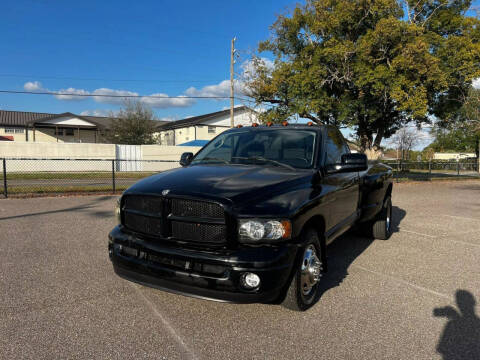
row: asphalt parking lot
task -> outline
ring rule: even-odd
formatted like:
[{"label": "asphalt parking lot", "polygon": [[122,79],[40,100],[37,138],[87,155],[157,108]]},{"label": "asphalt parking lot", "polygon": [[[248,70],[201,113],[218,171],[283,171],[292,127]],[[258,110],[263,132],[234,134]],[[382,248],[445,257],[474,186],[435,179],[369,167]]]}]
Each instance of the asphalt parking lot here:
[{"label": "asphalt parking lot", "polygon": [[143,287],[121,279],[114,274],[106,252],[107,234],[114,224],[113,209],[115,197],[97,196],[0,200],[0,359],[101,358],[208,359],[442,359],[480,359],[480,202],[480,181],[451,181],[453,182],[395,184],[393,194],[395,232],[389,241],[374,241],[347,233],[328,248],[330,272],[323,278],[321,299],[312,309],[303,313],[292,312],[278,305],[235,305],[195,299]]}]

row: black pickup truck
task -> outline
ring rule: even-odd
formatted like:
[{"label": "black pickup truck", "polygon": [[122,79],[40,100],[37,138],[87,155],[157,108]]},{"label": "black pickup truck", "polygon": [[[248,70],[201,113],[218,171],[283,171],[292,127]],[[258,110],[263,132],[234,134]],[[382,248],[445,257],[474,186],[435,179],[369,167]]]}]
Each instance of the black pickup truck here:
[{"label": "black pickup truck", "polygon": [[333,126],[293,125],[256,125],[227,130],[208,143],[196,154],[184,153],[180,159],[181,168],[166,171],[141,180],[125,191],[119,200],[116,211],[118,224],[109,234],[108,252],[116,273],[123,278],[152,287],[201,298],[235,302],[251,302],[284,303],[288,308],[306,311],[318,298],[322,274],[327,271],[327,244],[355,225],[370,232],[376,239],[389,239],[392,221],[392,169],[379,163],[368,167],[366,155],[351,152],[341,133]]}]

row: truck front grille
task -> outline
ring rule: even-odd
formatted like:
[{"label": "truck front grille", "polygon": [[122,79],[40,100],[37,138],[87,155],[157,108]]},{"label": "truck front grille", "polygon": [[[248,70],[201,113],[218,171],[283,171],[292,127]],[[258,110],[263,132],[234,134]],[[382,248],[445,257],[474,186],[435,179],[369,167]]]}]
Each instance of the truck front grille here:
[{"label": "truck front grille", "polygon": [[141,195],[130,195],[125,197],[124,204],[125,209],[134,210],[147,213],[154,215],[160,215],[162,211],[163,198],[157,197]]},{"label": "truck front grille", "polygon": [[181,239],[187,241],[199,242],[204,243],[212,243],[219,244],[225,242],[226,232],[226,226],[217,224],[191,223],[180,222],[176,221],[172,221],[172,236],[177,239]]},{"label": "truck front grille", "polygon": [[185,217],[208,218],[213,218],[220,219],[224,218],[224,210],[219,204],[202,201],[183,199],[172,199],[171,210],[172,208],[172,215],[176,216]]},{"label": "truck front grille", "polygon": [[125,195],[122,201],[123,215],[123,225],[128,229],[160,240],[173,241],[180,241],[196,243],[209,244],[216,246],[226,243],[227,230],[224,210],[222,206],[216,203],[207,201],[175,198],[164,198],[159,196],[139,195]]},{"label": "truck front grille", "polygon": [[161,218],[150,217],[148,216],[144,216],[129,212],[125,213],[125,226],[133,231],[153,236],[161,236],[162,226],[162,222]]}]

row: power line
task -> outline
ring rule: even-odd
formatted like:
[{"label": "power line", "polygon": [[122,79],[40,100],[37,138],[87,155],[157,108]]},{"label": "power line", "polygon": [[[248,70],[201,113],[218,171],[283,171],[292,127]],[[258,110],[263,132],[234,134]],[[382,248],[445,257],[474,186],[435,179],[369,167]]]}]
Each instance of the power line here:
[{"label": "power line", "polygon": [[230,99],[230,96],[185,96],[172,96],[150,95],[125,95],[103,94],[80,94],[74,93],[52,92],[42,92],[24,91],[4,90],[0,90],[0,93],[17,94],[40,95],[48,95],[80,97],[98,97],[121,98],[141,98],[164,99]]},{"label": "power line", "polygon": [[105,81],[128,82],[149,82],[172,83],[187,83],[198,82],[196,83],[205,82],[219,82],[224,80],[206,80],[173,80],[151,79],[119,79],[97,78],[88,78],[72,77],[50,76],[23,75],[19,74],[0,74],[0,77],[29,78],[40,79],[69,80],[86,81]]}]

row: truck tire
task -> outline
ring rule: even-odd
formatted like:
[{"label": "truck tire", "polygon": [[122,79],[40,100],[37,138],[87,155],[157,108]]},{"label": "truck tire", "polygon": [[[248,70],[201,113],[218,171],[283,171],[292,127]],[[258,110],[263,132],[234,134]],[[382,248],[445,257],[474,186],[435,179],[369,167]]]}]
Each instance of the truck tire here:
[{"label": "truck tire", "polygon": [[386,240],[390,237],[392,230],[392,204],[390,196],[385,199],[384,205],[382,209],[375,220],[373,224],[372,230],[373,238],[382,240]]},{"label": "truck tire", "polygon": [[323,269],[321,247],[318,232],[310,227],[303,234],[305,245],[301,250],[301,256],[298,260],[295,266],[293,277],[282,305],[290,310],[299,311],[304,311],[313,306],[319,297],[319,285]]}]

